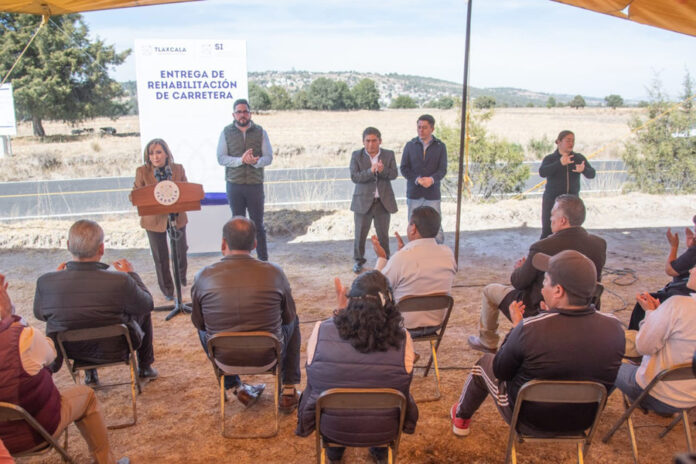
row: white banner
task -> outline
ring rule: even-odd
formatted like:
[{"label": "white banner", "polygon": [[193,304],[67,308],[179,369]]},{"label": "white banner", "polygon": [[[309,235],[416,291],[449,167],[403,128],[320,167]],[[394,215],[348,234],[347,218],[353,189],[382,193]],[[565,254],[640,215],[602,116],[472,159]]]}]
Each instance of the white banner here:
[{"label": "white banner", "polygon": [[15,111],[14,104],[12,86],[11,84],[3,84],[0,88],[0,136],[14,136],[17,134],[16,127]]},{"label": "white banner", "polygon": [[141,144],[143,148],[152,138],[162,138],[167,142],[177,163],[183,164],[189,181],[203,184],[206,193],[225,192],[224,168],[217,163],[216,153],[217,143],[223,128],[232,122],[233,102],[239,98],[247,98],[248,92],[246,52],[246,42],[237,40],[199,40],[149,39],[135,41],[136,68]]}]

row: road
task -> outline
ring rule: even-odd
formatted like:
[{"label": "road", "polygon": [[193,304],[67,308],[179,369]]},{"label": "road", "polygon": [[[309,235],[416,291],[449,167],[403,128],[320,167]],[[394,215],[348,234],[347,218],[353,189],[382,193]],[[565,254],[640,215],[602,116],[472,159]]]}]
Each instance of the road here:
[{"label": "road", "polygon": [[[127,198],[132,187],[133,177],[111,177],[104,178],[0,183],[0,220],[75,216],[90,214],[119,214],[135,210]],[[317,207],[347,207],[352,197],[353,185],[348,167],[269,170],[265,170],[266,207],[287,207],[313,205]],[[582,189],[584,193],[595,192],[617,191],[626,179],[625,169],[621,161],[593,161],[593,165],[597,171],[597,177],[589,182],[583,178]],[[397,199],[405,199],[405,179],[399,177],[392,183]],[[526,188],[530,188],[542,180],[537,174],[539,162],[529,163],[531,175]],[[457,189],[453,187],[445,190],[454,193]],[[454,184],[456,176],[450,178]]]}]

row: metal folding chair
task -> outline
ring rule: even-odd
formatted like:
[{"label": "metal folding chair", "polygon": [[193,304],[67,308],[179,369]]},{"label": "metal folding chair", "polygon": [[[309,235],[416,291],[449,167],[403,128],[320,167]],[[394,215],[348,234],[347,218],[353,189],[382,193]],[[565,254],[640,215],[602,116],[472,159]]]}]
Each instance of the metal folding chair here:
[{"label": "metal folding chair", "polygon": [[13,457],[21,457],[42,454],[53,448],[59,453],[64,462],[75,463],[67,452],[68,437],[67,426],[64,432],[64,444],[62,447],[56,439],[52,437],[34,417],[21,407],[10,403],[0,402],[0,422],[4,422],[23,421],[40,435],[45,442],[32,449],[12,454]]},{"label": "metal folding chair", "polygon": [[[654,386],[661,382],[687,380],[692,380],[696,378],[692,366],[691,362],[676,365],[663,370],[656,375],[634,402],[631,403],[629,399],[624,395],[623,396],[625,411],[607,434],[603,437],[602,442],[607,443],[625,420],[628,426],[630,440],[635,463],[638,464],[638,453],[634,427],[631,417],[634,410],[640,405],[641,401],[649,395]],[[688,450],[689,452],[693,452],[693,446],[688,417],[688,409],[683,409],[677,414],[675,418],[668,426],[664,427],[659,436],[662,439],[680,420],[683,422]]]},{"label": "metal folding chair", "polygon": [[430,341],[431,354],[424,371],[424,378],[428,375],[431,365],[435,368],[437,392],[435,396],[417,400],[420,402],[438,401],[441,396],[440,385],[440,376],[437,358],[437,351],[444,335],[453,306],[453,299],[450,295],[444,294],[432,294],[420,296],[408,296],[400,300],[397,307],[401,313],[411,312],[441,310],[445,310],[445,317],[435,333],[421,336],[412,337],[414,342]]},{"label": "metal folding chair", "polygon": [[[74,383],[79,384],[80,376],[79,371],[101,368],[126,364],[130,366],[130,382],[119,382],[94,386],[93,389],[98,390],[116,386],[127,385],[131,386],[132,407],[133,421],[108,426],[109,429],[118,429],[128,427],[137,423],[136,391],[141,394],[142,388],[138,374],[137,356],[131,340],[128,328],[125,324],[115,324],[108,326],[84,329],[68,330],[57,334],[57,342]],[[128,352],[126,361],[106,361],[102,363],[86,363],[74,360],[76,355],[79,359],[79,353],[71,353],[66,350],[65,342],[77,342],[96,341],[115,337],[124,337],[124,350]]]},{"label": "metal folding chair", "polygon": [[[407,399],[401,392],[395,389],[383,388],[333,388],[323,392],[317,400],[315,414],[317,462],[321,464],[326,464],[326,448],[332,446],[351,446],[351,443],[334,443],[327,439],[321,432],[321,418],[324,411],[330,409],[354,410],[358,416],[361,410],[373,410],[382,409],[386,410],[399,409],[398,429],[395,429],[392,441],[366,444],[362,442],[361,447],[388,447],[388,462],[392,464],[397,462],[398,448],[405,418]],[[361,440],[366,439],[361,435]]]},{"label": "metal folding chair", "polygon": [[[533,380],[524,384],[518,393],[510,424],[510,432],[506,455],[506,464],[511,463],[516,464],[516,442],[564,442],[577,444],[577,463],[582,464],[584,457],[590,444],[606,402],[607,394],[604,385],[596,382],[582,381],[559,381]],[[545,432],[543,437],[519,430],[519,418],[522,405],[524,401],[565,404],[596,403],[597,409],[593,422],[589,429],[572,434],[557,434],[549,435]]]},{"label": "metal folding chair", "polygon": [[[276,336],[268,332],[223,332],[211,336],[207,343],[208,356],[212,364],[220,388],[221,432],[222,436],[228,438],[270,438],[276,436],[279,430],[279,414],[278,410],[280,390],[280,377],[281,345]],[[225,431],[225,403],[227,399],[224,384],[224,374],[271,374],[275,376],[274,395],[274,411],[275,425],[273,431],[263,434],[228,435]],[[243,354],[244,362],[225,367],[226,372],[216,363],[217,355],[221,351],[238,353]],[[266,368],[270,354],[275,361],[271,368]]]}]

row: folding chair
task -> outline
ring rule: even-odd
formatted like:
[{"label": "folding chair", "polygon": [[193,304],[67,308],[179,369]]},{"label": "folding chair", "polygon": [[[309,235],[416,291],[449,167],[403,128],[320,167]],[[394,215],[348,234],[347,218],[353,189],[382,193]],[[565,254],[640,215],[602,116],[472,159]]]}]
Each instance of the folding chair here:
[{"label": "folding chair", "polygon": [[[524,384],[518,393],[510,424],[510,432],[506,455],[506,464],[511,463],[516,464],[516,442],[568,442],[577,444],[577,463],[582,464],[583,460],[595,432],[601,413],[605,406],[607,395],[604,385],[596,382],[584,381],[559,381],[533,380]],[[522,405],[525,401],[566,404],[597,403],[597,410],[590,429],[570,434],[556,434],[551,431],[544,431],[543,436],[534,433],[527,427],[520,427],[519,417]]]},{"label": "folding chair", "polygon": [[[279,415],[278,411],[280,390],[280,375],[281,345],[276,336],[268,332],[223,332],[211,336],[207,343],[208,355],[218,380],[220,391],[221,423],[221,433],[224,438],[270,438],[276,436],[279,430]],[[275,426],[273,430],[265,434],[228,435],[225,431],[225,403],[227,399],[224,384],[224,374],[271,374],[275,376],[274,395],[274,408]],[[220,352],[237,353],[237,360],[234,366],[226,365],[223,369],[218,363]],[[272,359],[273,365],[268,369],[269,359]]]},{"label": "folding chair", "polygon": [[[602,442],[607,443],[625,420],[628,426],[630,440],[635,463],[638,464],[638,453],[634,427],[631,415],[636,408],[640,405],[641,401],[649,395],[651,391],[657,383],[662,382],[686,380],[691,380],[696,378],[692,368],[692,363],[689,362],[676,365],[663,370],[657,374],[633,403],[623,394],[624,405],[626,409],[623,414],[607,434],[603,437]],[[688,417],[688,408],[680,411],[672,422],[662,430],[659,437],[662,438],[681,420],[684,426],[686,441],[689,453],[693,451],[693,446]]]},{"label": "folding chair", "polygon": [[[388,447],[388,460],[390,464],[396,463],[399,443],[404,423],[407,401],[404,395],[396,389],[384,388],[335,388],[324,391],[318,398],[316,404],[315,432],[316,436],[317,464],[325,464],[326,460],[325,448],[335,446]],[[321,418],[323,413],[330,409],[354,410],[358,416],[361,410],[391,410],[399,408],[398,429],[394,429],[392,440],[371,443],[367,443],[364,435],[359,434],[360,445],[356,445],[349,442],[335,442],[324,436],[321,430]]]},{"label": "folding chair", "polygon": [[439,368],[437,360],[437,351],[444,335],[453,306],[453,299],[450,295],[444,294],[432,294],[421,296],[408,296],[400,300],[396,307],[401,313],[410,312],[441,310],[445,310],[445,317],[435,333],[426,335],[412,337],[414,344],[415,342],[430,341],[431,355],[425,367],[424,378],[428,375],[431,365],[434,365],[437,385],[437,394],[433,397],[418,400],[421,402],[437,401],[441,397]]},{"label": "folding chair", "polygon": [[[57,342],[73,381],[78,385],[80,377],[79,371],[100,368],[125,364],[130,366],[130,382],[121,382],[94,386],[93,389],[98,390],[110,387],[130,384],[131,389],[133,419],[129,422],[108,426],[109,429],[118,429],[135,425],[137,421],[136,392],[141,393],[142,389],[138,374],[137,357],[130,336],[128,328],[125,324],[115,324],[108,326],[84,329],[68,330],[57,334]],[[128,351],[126,361],[106,361],[102,363],[91,363],[83,362],[74,359],[77,353],[70,354],[65,347],[65,342],[80,342],[101,340],[115,337],[123,337],[124,341],[123,348]]]},{"label": "folding chair", "polygon": [[13,457],[21,457],[42,454],[53,448],[60,454],[63,462],[75,463],[66,451],[68,442],[67,427],[64,432],[64,445],[62,446],[45,430],[43,426],[22,407],[10,403],[0,402],[0,422],[23,421],[40,435],[43,439],[45,443],[40,444],[32,449],[12,454]]}]

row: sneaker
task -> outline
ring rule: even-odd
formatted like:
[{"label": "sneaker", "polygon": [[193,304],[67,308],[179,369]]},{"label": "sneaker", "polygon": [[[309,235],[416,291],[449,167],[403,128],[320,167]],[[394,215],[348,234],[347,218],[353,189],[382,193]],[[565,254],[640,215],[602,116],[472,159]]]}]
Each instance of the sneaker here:
[{"label": "sneaker", "polygon": [[295,410],[297,408],[299,401],[299,394],[294,386],[290,388],[284,388],[282,393],[279,399],[279,404],[278,409],[282,412],[288,414]]},{"label": "sneaker", "polygon": [[455,403],[451,408],[452,430],[455,435],[464,437],[469,435],[470,431],[470,427],[471,419],[466,419],[460,418],[456,416],[456,412],[459,404]]},{"label": "sneaker", "polygon": [[470,347],[475,350],[480,351],[484,353],[488,353],[495,354],[497,351],[497,347],[492,348],[485,345],[478,336],[470,335],[467,340]]}]

